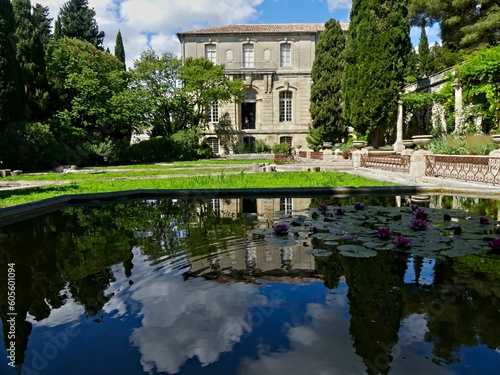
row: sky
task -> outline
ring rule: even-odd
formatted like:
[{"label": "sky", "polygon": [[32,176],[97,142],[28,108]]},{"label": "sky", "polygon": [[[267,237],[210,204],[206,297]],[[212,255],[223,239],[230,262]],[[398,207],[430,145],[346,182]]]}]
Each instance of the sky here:
[{"label": "sky", "polygon": [[[147,47],[153,48],[157,53],[171,52],[179,55],[180,46],[176,33],[180,31],[194,30],[200,28],[247,23],[324,23],[331,18],[344,22],[349,22],[349,14],[352,0],[88,0],[89,7],[96,11],[96,19],[100,30],[105,32],[104,46],[113,52],[118,29],[122,34],[126,56],[127,67],[132,67],[134,62]],[[32,4],[38,3],[49,7],[51,18],[56,19],[60,8],[66,2],[63,0],[32,0]],[[435,26],[426,30],[430,46],[438,40],[438,28]],[[411,35],[413,44],[417,47],[420,34],[420,29],[412,29]]]}]

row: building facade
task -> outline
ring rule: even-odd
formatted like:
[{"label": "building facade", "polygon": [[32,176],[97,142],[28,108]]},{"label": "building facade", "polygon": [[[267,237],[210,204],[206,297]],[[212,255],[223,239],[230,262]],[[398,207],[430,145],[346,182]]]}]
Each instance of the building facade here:
[{"label": "building facade", "polygon": [[[287,143],[295,149],[307,149],[306,138],[311,120],[309,110],[311,86],[311,71],[320,32],[324,29],[324,24],[249,24],[245,25],[234,25],[181,32],[177,34],[181,44],[182,59],[204,57],[216,64],[225,66],[226,73],[230,79],[242,79],[245,83],[243,103],[220,106],[215,102],[209,114],[210,125],[203,136],[211,144],[214,151],[219,154],[231,153],[233,143],[252,147],[258,139],[271,146],[277,143]],[[227,134],[222,135],[218,124],[223,117],[225,122],[230,121],[232,142],[227,142]],[[347,32],[348,24],[342,24],[343,31]]]}]

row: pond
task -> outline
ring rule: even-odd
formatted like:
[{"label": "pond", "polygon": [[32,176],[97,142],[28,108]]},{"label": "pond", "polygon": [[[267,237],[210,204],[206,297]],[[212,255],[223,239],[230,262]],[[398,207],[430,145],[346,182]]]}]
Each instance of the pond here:
[{"label": "pond", "polygon": [[[354,198],[160,199],[76,206],[0,227],[0,311],[2,340],[0,374],[82,375],[87,374],[374,374],[499,374],[500,365],[500,241],[499,202],[487,199],[439,196],[358,197]],[[6,298],[14,288],[16,296]]]}]

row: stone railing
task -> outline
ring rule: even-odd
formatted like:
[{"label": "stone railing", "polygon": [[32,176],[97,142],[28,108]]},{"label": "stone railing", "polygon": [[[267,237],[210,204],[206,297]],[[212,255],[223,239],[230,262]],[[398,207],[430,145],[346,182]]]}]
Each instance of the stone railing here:
[{"label": "stone railing", "polygon": [[486,156],[470,156],[448,155],[426,155],[426,164],[425,175],[429,177],[437,177],[454,179],[463,181],[483,183],[495,185],[500,185],[500,157]]},{"label": "stone railing", "polygon": [[415,152],[410,155],[406,154],[380,155],[369,153],[365,151],[357,151],[353,153],[353,164],[354,168],[364,167],[401,173],[408,173],[408,179],[417,182],[422,182],[424,177],[444,178],[475,183],[481,183],[493,185],[500,185],[500,156],[494,155],[489,156],[453,155],[436,155],[425,152]]}]

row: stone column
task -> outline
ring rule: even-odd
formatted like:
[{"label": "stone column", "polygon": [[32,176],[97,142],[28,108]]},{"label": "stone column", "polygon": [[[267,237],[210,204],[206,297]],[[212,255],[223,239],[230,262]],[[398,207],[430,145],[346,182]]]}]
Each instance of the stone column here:
[{"label": "stone column", "polygon": [[455,90],[455,127],[454,131],[457,132],[461,132],[462,130],[463,105],[463,98],[462,87],[461,83],[458,79],[454,79],[453,86]]},{"label": "stone column", "polygon": [[410,180],[420,183],[425,175],[426,165],[426,154],[424,153],[416,152],[411,155],[410,164]]},{"label": "stone column", "polygon": [[396,153],[400,153],[405,150],[405,146],[403,144],[403,102],[400,98],[398,101],[398,115],[397,120],[396,137],[396,141],[393,146],[394,150]]}]

